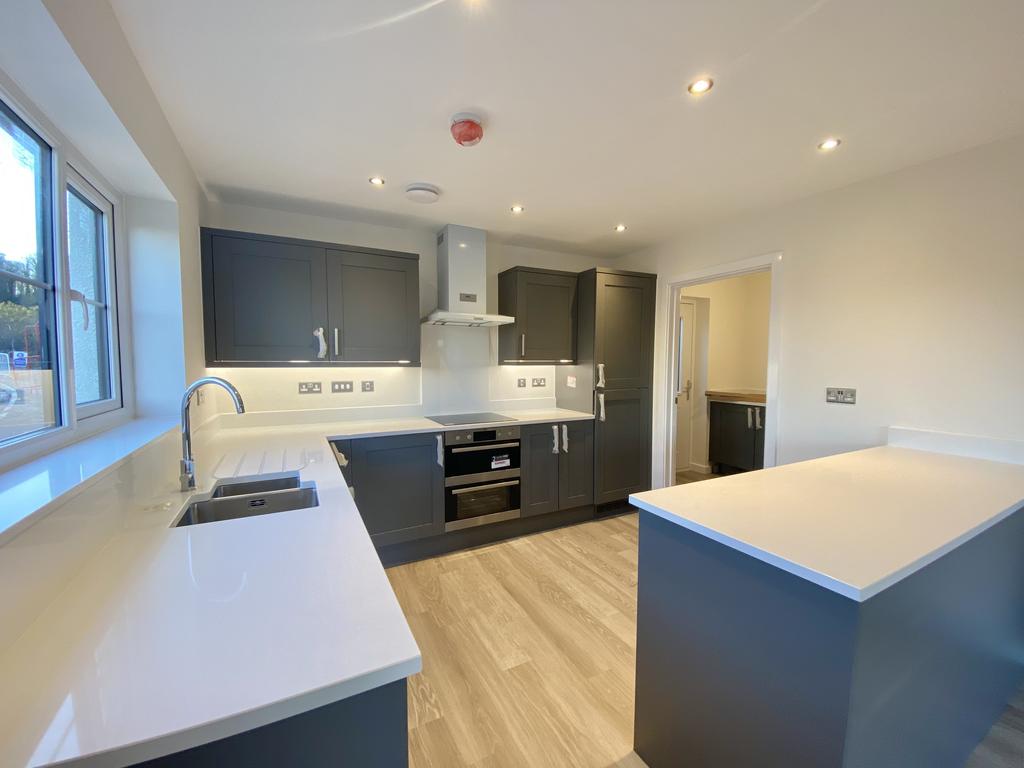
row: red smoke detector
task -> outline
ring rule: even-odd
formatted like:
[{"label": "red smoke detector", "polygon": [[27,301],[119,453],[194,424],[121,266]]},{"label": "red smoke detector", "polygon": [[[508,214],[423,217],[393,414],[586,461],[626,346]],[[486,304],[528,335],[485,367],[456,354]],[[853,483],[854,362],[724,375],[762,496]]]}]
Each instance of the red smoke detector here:
[{"label": "red smoke detector", "polygon": [[474,146],[480,142],[483,136],[483,129],[480,117],[471,113],[458,113],[452,117],[450,130],[453,138],[460,146],[469,147]]}]

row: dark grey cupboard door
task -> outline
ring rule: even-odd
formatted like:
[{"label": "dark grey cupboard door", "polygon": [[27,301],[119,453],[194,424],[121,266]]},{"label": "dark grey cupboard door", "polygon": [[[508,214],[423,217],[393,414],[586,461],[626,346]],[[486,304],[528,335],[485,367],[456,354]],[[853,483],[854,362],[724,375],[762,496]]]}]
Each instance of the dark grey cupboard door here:
[{"label": "dark grey cupboard door", "polygon": [[632,493],[650,489],[651,403],[650,391],[645,389],[601,391],[595,393],[596,420],[595,425],[595,504],[602,504],[624,500]]},{"label": "dark grey cupboard door", "polygon": [[213,302],[209,302],[205,310],[214,314],[213,323],[207,325],[207,358],[209,362],[279,362],[316,359],[320,346],[314,332],[327,325],[325,250],[319,247],[214,235],[209,245],[211,257],[206,265],[206,292]]},{"label": "dark grey cupboard door", "polygon": [[521,427],[520,435],[521,447],[521,492],[520,499],[521,515],[525,517],[553,512],[559,510],[559,447],[560,441],[556,436],[559,424],[540,424]]},{"label": "dark grey cupboard door", "polygon": [[576,361],[576,298],[578,278],[575,274],[524,268],[515,268],[499,275],[499,313],[515,316],[516,323],[499,328],[499,359],[503,361],[544,362],[559,363]]},{"label": "dark grey cupboard door", "polygon": [[329,314],[328,335],[331,359],[340,362],[406,362],[415,363],[420,361],[420,337],[418,260],[410,258],[334,250],[327,250],[327,277]]},{"label": "dark grey cupboard door", "polygon": [[755,407],[740,404],[712,401],[710,405],[709,460],[712,464],[722,464],[742,470],[751,470],[756,467],[757,437]]},{"label": "dark grey cupboard door", "polygon": [[559,464],[559,509],[569,509],[593,504],[594,496],[594,426],[592,420],[562,423],[559,427],[562,437]]},{"label": "dark grey cupboard door", "polygon": [[596,322],[594,355],[598,382],[601,378],[600,372],[603,365],[604,389],[646,388],[651,386],[655,291],[655,278],[597,272]]},{"label": "dark grey cupboard door", "polygon": [[352,440],[351,472],[355,502],[374,544],[380,546],[441,534],[444,527],[444,480],[438,434],[417,434]]}]

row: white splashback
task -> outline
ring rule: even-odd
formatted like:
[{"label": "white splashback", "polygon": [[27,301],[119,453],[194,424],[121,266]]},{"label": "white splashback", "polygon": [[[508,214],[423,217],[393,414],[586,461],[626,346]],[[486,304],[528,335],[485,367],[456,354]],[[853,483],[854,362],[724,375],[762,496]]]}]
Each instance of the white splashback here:
[{"label": "white splashback", "polygon": [[[555,366],[497,366],[497,329],[436,326],[422,326],[421,367],[297,368],[210,368],[209,373],[229,380],[240,390],[249,414],[262,412],[343,410],[346,418],[383,418],[458,412],[546,408],[555,407]],[[320,394],[298,394],[299,381],[320,381],[323,388]],[[331,393],[331,381],[353,381],[353,393]],[[226,394],[210,387],[209,393],[217,399],[217,411],[230,411]],[[370,380],[374,382],[374,392],[363,392],[361,383]],[[544,386],[532,387],[533,379],[544,379]],[[516,386],[519,378],[526,379],[526,388]]]}]

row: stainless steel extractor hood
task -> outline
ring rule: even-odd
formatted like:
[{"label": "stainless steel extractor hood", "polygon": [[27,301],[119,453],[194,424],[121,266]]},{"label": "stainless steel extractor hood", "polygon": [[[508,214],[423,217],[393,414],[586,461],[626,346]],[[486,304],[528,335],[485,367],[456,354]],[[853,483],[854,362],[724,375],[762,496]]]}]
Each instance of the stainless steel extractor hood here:
[{"label": "stainless steel extractor hood", "polygon": [[487,314],[486,271],[486,232],[479,229],[448,224],[438,235],[437,241],[438,295],[438,308],[423,320],[423,324],[472,327],[493,327],[513,323],[515,319],[509,316]]}]

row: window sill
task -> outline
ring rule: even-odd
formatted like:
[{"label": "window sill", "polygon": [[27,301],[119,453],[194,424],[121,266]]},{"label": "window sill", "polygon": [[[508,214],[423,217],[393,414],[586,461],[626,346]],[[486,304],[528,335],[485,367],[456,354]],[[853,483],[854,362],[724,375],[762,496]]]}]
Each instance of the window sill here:
[{"label": "window sill", "polygon": [[76,495],[100,478],[108,474],[127,459],[154,440],[176,427],[175,422],[161,419],[136,419],[51,452],[0,474],[0,545],[14,537],[54,505]]}]

